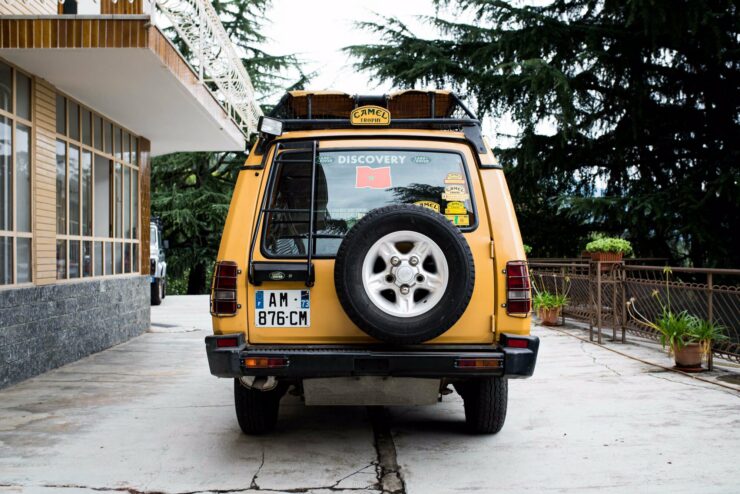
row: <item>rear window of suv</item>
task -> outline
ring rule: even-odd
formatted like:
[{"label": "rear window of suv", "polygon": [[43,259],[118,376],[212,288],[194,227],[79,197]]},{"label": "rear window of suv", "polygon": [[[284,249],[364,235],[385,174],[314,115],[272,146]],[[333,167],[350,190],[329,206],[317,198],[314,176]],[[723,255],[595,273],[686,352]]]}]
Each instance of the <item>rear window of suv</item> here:
[{"label": "rear window of suv", "polygon": [[[475,226],[475,216],[469,180],[462,155],[454,152],[414,150],[366,149],[320,151],[317,157],[314,212],[314,255],[318,257],[331,257],[335,255],[345,234],[370,210],[393,204],[417,204],[444,215],[454,224],[463,229]],[[264,223],[263,252],[267,257],[305,257],[307,253],[311,188],[311,152],[302,150],[285,150],[278,156],[272,171],[272,188]]]}]

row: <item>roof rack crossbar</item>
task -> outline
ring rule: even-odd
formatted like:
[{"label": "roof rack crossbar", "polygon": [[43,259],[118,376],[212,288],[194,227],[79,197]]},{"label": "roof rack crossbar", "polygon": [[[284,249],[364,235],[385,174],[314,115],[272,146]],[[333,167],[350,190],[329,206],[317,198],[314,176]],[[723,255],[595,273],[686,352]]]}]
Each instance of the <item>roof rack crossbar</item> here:
[{"label": "roof rack crossbar", "polygon": [[[412,127],[414,126],[430,128],[443,128],[468,127],[480,126],[480,121],[473,118],[454,119],[450,118],[403,118],[399,119],[392,119],[389,127],[394,128]],[[318,128],[325,129],[348,128],[358,128],[352,125],[348,119],[281,119],[284,130],[298,130]]]}]

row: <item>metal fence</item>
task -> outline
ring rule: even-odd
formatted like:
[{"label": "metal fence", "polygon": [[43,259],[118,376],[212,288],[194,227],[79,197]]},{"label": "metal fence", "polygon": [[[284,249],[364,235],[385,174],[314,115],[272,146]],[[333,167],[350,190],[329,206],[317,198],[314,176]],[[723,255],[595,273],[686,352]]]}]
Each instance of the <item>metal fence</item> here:
[{"label": "metal fence", "polygon": [[612,340],[625,341],[627,334],[658,340],[659,335],[653,330],[637,323],[627,312],[627,301],[632,300],[642,315],[653,321],[661,312],[660,300],[667,301],[669,296],[672,310],[678,312],[685,310],[691,314],[724,326],[728,340],[713,342],[713,355],[740,363],[740,270],[728,269],[710,269],[671,267],[667,270],[664,266],[643,265],[644,260],[631,260],[621,263],[611,263],[591,262],[586,259],[567,259],[549,260],[538,259],[530,261],[530,268],[534,283],[550,291],[568,291],[569,302],[562,315],[589,322],[591,339],[596,338],[601,344],[604,329],[611,328]]}]

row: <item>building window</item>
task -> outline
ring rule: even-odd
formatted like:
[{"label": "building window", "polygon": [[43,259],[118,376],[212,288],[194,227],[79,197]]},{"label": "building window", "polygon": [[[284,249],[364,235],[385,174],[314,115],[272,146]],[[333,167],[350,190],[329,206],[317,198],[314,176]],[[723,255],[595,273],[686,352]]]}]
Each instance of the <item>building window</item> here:
[{"label": "building window", "polygon": [[31,105],[32,81],[29,76],[0,61],[0,285],[20,284],[32,282],[32,223],[31,219],[32,203],[32,179],[31,140],[32,136]]},{"label": "building window", "polygon": [[140,235],[138,148],[137,137],[75,101],[62,95],[57,96],[57,279],[73,279],[139,272],[138,258]]}]

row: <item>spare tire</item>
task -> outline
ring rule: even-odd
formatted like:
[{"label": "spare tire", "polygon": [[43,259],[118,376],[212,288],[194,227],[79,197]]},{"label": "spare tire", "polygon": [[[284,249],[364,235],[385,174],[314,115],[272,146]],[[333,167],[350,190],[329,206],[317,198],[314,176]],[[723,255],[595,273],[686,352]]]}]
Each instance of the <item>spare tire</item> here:
[{"label": "spare tire", "polygon": [[341,304],[350,319],[365,332],[376,339],[393,344],[416,344],[435,338],[449,329],[463,314],[471,298],[475,281],[474,264],[470,248],[460,231],[444,216],[424,207],[413,205],[395,205],[371,210],[347,233],[337,252],[334,275],[337,294]]}]

